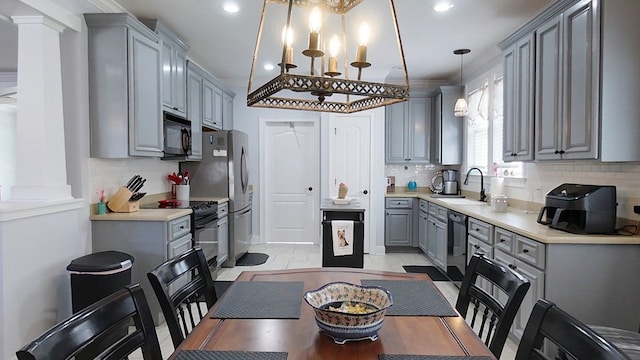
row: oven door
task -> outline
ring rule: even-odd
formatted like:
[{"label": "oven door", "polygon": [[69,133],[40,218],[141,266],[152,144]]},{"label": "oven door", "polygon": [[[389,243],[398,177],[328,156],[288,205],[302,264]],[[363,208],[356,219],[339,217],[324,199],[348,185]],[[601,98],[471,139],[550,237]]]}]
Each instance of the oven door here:
[{"label": "oven door", "polygon": [[217,268],[218,245],[218,233],[217,228],[218,222],[217,215],[213,215],[196,221],[194,222],[193,245],[201,247],[211,269],[214,280]]}]

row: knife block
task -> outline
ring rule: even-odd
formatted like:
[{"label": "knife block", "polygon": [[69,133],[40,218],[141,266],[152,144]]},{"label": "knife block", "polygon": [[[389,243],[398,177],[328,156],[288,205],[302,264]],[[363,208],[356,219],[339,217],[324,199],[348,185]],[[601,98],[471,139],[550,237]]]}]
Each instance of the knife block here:
[{"label": "knife block", "polygon": [[109,201],[107,205],[110,210],[114,212],[124,213],[128,213],[135,212],[139,210],[139,201],[131,202],[129,200],[133,194],[133,193],[125,187],[120,187],[114,195]]}]

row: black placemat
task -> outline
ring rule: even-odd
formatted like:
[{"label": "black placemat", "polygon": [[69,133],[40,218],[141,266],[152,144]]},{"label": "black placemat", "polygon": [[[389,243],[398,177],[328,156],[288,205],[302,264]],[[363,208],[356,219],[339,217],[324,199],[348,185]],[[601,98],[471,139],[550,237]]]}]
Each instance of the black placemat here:
[{"label": "black placemat", "polygon": [[454,356],[432,355],[416,355],[394,354],[379,354],[379,360],[491,360],[491,358],[487,356]]},{"label": "black placemat", "polygon": [[175,360],[287,360],[287,352],[261,352],[239,351],[216,351],[194,350],[183,350],[176,355]]},{"label": "black placemat", "polygon": [[447,300],[443,297],[435,286],[431,282],[416,280],[361,280],[362,285],[373,285],[382,287],[386,289],[391,293],[393,300],[393,304],[386,312],[386,316],[457,316],[458,314]]},{"label": "black placemat", "polygon": [[296,319],[300,317],[300,309],[303,292],[303,282],[240,281],[236,281],[225,293],[212,317],[213,318],[260,319]]}]

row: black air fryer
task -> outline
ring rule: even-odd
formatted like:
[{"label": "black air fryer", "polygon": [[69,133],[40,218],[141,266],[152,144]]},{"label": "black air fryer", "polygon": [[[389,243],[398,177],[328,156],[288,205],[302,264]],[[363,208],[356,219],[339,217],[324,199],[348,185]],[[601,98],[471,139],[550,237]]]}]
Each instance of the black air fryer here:
[{"label": "black air fryer", "polygon": [[[602,234],[615,233],[616,217],[616,187],[608,185],[596,185],[562,184],[549,192],[546,197],[545,205],[540,211],[537,221],[552,228],[578,234]],[[542,219],[546,212],[546,219]]]}]

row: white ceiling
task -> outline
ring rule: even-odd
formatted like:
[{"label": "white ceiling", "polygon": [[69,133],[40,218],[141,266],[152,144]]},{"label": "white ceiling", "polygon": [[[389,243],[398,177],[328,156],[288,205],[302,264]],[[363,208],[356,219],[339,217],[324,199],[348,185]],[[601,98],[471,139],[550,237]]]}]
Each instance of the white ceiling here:
[{"label": "white ceiling", "polygon": [[[555,0],[448,0],[455,6],[446,13],[436,13],[431,9],[438,0],[394,0],[409,78],[412,83],[457,81],[460,68],[460,57],[453,54],[453,50],[460,48],[470,48],[472,53],[464,56],[465,71],[492,59],[500,53],[497,44]],[[137,17],[154,18],[160,19],[176,32],[190,45],[189,56],[227,85],[247,85],[263,1],[257,0],[114,0]],[[15,69],[17,46],[17,32],[14,26],[0,19],[0,48],[9,50],[0,52],[0,72]],[[376,47],[373,40],[369,47],[368,58],[381,73],[390,74],[393,67],[400,64],[396,57],[386,56],[390,47]],[[235,1],[241,10],[235,14],[226,14],[221,7],[228,1]],[[375,20],[369,22],[373,33],[379,31],[381,40],[388,34]],[[75,4],[86,0],[52,0],[62,5]],[[263,45],[261,49],[271,47],[281,49],[280,39],[274,39],[273,46]],[[388,0],[368,0],[379,3],[384,9],[388,9]],[[305,47],[306,34],[297,46],[294,42],[296,51]],[[9,16],[12,9],[0,8],[0,15]],[[257,72],[255,77],[271,76]]]}]

